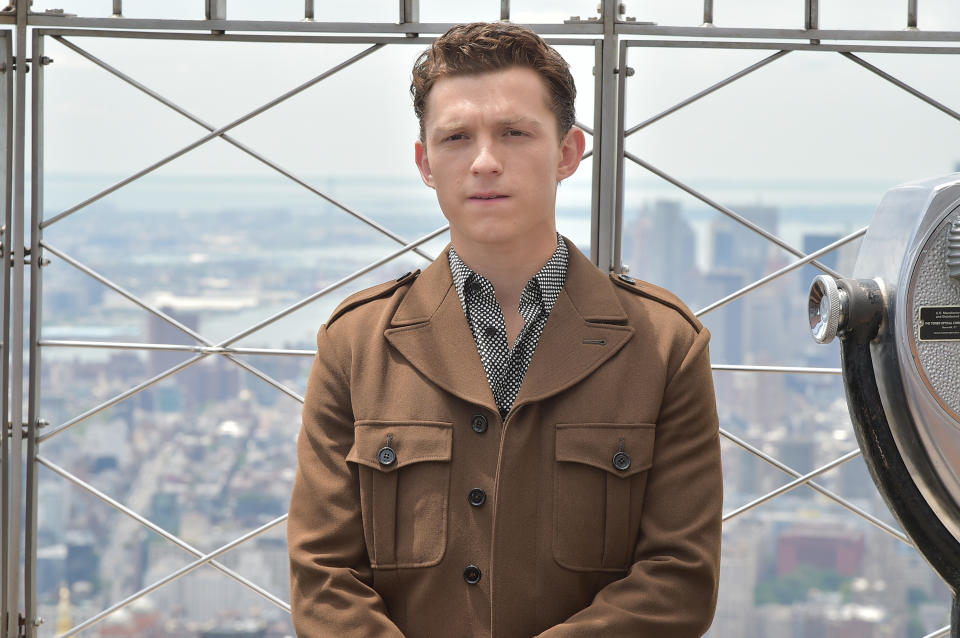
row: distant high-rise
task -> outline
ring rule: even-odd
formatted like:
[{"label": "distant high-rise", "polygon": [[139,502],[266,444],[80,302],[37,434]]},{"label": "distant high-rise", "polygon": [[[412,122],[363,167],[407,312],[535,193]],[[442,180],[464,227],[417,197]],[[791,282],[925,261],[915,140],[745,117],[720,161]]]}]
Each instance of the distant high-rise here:
[{"label": "distant high-rise", "polygon": [[[760,279],[765,273],[769,254],[773,243],[726,215],[718,215],[711,224],[711,257],[710,261],[711,269],[730,271],[741,271],[752,280]],[[754,205],[735,207],[736,212],[763,229],[775,235],[778,231],[779,219],[778,207]]]},{"label": "distant high-rise", "polygon": [[697,273],[696,258],[696,245],[694,231],[682,214],[680,202],[672,200],[657,200],[650,204],[645,204],[634,219],[625,225],[623,240],[623,261],[629,265],[632,274],[641,279],[668,289],[689,302],[694,290],[693,284]]}]

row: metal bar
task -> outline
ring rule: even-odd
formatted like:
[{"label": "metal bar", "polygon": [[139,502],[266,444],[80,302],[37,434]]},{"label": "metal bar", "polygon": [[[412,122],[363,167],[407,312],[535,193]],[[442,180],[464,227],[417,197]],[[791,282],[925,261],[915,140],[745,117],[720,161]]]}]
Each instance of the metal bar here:
[{"label": "metal bar", "polygon": [[[42,456],[36,456],[35,461],[41,464],[68,481],[76,485],[112,507],[133,519],[148,529],[197,557],[203,556],[203,552],[189,544],[113,498]],[[284,610],[290,613],[290,605],[261,587],[216,560],[210,561],[210,565],[253,591]]]},{"label": "metal bar", "polygon": [[269,530],[283,522],[288,518],[285,514],[253,530],[186,565],[178,570],[142,589],[123,600],[106,609],[62,634],[58,634],[57,638],[65,638],[75,635],[81,631],[99,622],[116,611],[126,606],[166,584],[183,576],[219,556],[233,549],[239,545]]},{"label": "metal bar", "polygon": [[[23,439],[21,426],[23,422],[23,364],[25,279],[24,262],[26,234],[25,225],[26,140],[27,49],[28,45],[27,18],[30,3],[21,1],[16,3],[16,60],[14,100],[15,123],[13,133],[13,159],[14,167],[12,233],[12,251],[2,258],[12,260],[12,293],[11,306],[12,326],[8,352],[4,352],[12,361],[9,383],[10,404],[9,421],[11,429],[9,436],[10,453],[4,469],[8,479],[7,487],[9,494],[8,528],[10,533],[4,535],[4,542],[8,543],[6,586],[7,600],[5,617],[1,619],[5,627],[5,638],[19,637],[18,618],[21,612],[19,594],[19,570],[21,559],[21,528],[23,521]],[[2,417],[4,429],[7,424],[7,414]]]},{"label": "metal bar", "polygon": [[624,135],[626,137],[683,108],[749,74],[786,55],[789,51],[779,51],[747,67],[688,98],[676,104],[627,130]]},{"label": "metal bar", "polygon": [[226,21],[226,0],[205,0],[205,16],[208,21]]},{"label": "metal bar", "polygon": [[[392,34],[403,33],[411,29],[418,33],[441,35],[458,23],[423,23],[416,21],[402,24],[377,22],[316,22],[273,20],[213,20],[147,19],[124,18],[123,27],[129,29],[185,31],[302,32]],[[110,29],[116,27],[116,21],[108,17],[86,17],[52,16],[38,14],[29,16],[29,27],[40,27],[95,29]],[[525,25],[538,33],[570,35],[597,35],[603,31],[599,24],[591,22],[566,24],[550,23],[526,23]]]},{"label": "metal bar", "polygon": [[714,5],[713,0],[704,0],[703,5],[703,26],[712,26],[714,23]]},{"label": "metal bar", "polygon": [[500,5],[500,21],[510,21],[510,0],[501,0]]},{"label": "metal bar", "polygon": [[[593,146],[590,151],[584,153],[583,159],[596,154],[602,148],[603,118],[603,76],[599,71],[603,66],[603,55],[604,45],[603,41],[599,40],[594,43],[594,64],[593,68],[594,84],[594,123]],[[592,163],[591,182],[591,220],[590,243],[590,257],[594,265],[599,266],[598,258],[600,205],[600,195],[601,171],[600,162],[596,157]]]},{"label": "metal bar", "polygon": [[313,21],[315,18],[315,4],[314,0],[305,0],[304,19],[308,21]]},{"label": "metal bar", "polygon": [[947,625],[924,636],[923,638],[941,638],[948,635],[951,630],[951,626]]},{"label": "metal bar", "polygon": [[119,394],[95,407],[38,436],[36,440],[40,443],[61,433],[92,416],[132,396],[179,371],[210,355],[200,354],[164,371]]},{"label": "metal bar", "polygon": [[841,53],[843,56],[916,97],[960,122],[960,113],[950,108],[875,66],[859,57],[851,53]]},{"label": "metal bar", "polygon": [[718,308],[779,277],[806,264],[813,264],[816,258],[858,238],[866,233],[868,227],[864,227],[848,235],[835,242],[781,268],[703,308],[693,314],[699,317]]},{"label": "metal bar", "polygon": [[623,271],[622,254],[622,235],[624,188],[624,156],[620,150],[625,148],[624,139],[625,117],[625,83],[629,73],[627,62],[627,49],[624,42],[620,42],[618,48],[618,57],[616,125],[616,143],[615,184],[615,192],[613,218],[611,229],[612,259],[611,270],[618,273]]},{"label": "metal bar", "polygon": [[[6,416],[10,414],[10,355],[8,348],[10,334],[12,263],[10,259],[3,259],[2,308],[0,323],[2,327],[2,343],[0,347],[0,414],[5,418],[0,418],[0,505],[0,565],[0,636],[8,636],[6,619],[16,608],[8,608],[9,589],[19,587],[11,558],[8,540],[15,531],[11,518],[10,484],[11,454],[15,451],[10,448],[12,432],[8,433]],[[5,72],[0,80],[3,93],[0,102],[0,113],[3,138],[0,160],[3,164],[2,176],[3,180],[3,210],[2,255],[11,255],[12,234],[13,163],[14,73]],[[4,30],[0,35],[0,59],[7,69],[12,69],[11,33]],[[18,312],[22,313],[22,305]]]},{"label": "metal bar", "polygon": [[36,437],[38,430],[41,384],[41,356],[38,343],[42,321],[42,293],[43,283],[40,248],[41,230],[39,226],[43,208],[44,178],[44,87],[45,65],[39,62],[43,58],[45,41],[42,35],[33,31],[32,42],[33,68],[31,114],[31,190],[30,253],[33,257],[30,261],[29,363],[28,392],[26,483],[24,579],[25,603],[25,617],[31,620],[27,625],[26,636],[30,638],[36,635],[39,624],[31,621],[37,617],[37,533],[38,499],[37,468],[33,460],[38,453]]},{"label": "metal bar", "polygon": [[908,0],[907,5],[907,29],[917,29],[918,21],[917,22],[918,14],[918,4],[917,0]]},{"label": "metal bar", "polygon": [[[901,531],[891,526],[851,503],[845,499],[812,480],[807,482],[807,486],[870,523],[888,534],[910,546],[914,546],[911,540]],[[783,463],[774,457],[766,453],[721,427],[720,434],[729,440],[768,463],[788,474],[795,477],[801,477],[801,473]]]},{"label": "metal bar", "polygon": [[378,260],[354,272],[278,312],[266,319],[216,345],[225,347],[267,326],[336,289],[407,252],[415,246],[422,244],[445,232],[449,229],[449,225],[445,225],[437,229]]},{"label": "metal bar", "polygon": [[61,340],[40,340],[37,344],[43,347],[92,348],[115,349],[145,350],[178,351],[211,354],[268,355],[301,356],[315,356],[316,350],[277,349],[261,348],[222,348],[214,346],[197,346],[173,344],[160,344],[125,342],[104,342]]},{"label": "metal bar", "polygon": [[[796,256],[804,257],[805,253],[795,248],[778,237],[758,226],[735,212],[664,172],[627,151],[623,151],[625,156],[634,162],[715,209],[731,218],[780,247]],[[815,260],[812,265],[818,268],[825,273],[837,278],[842,278],[841,274]]]},{"label": "metal bar", "polygon": [[227,359],[231,360],[242,368],[248,371],[262,380],[302,404],[304,403],[304,397],[280,382],[274,379],[270,376],[251,365],[231,355],[225,355]]},{"label": "metal bar", "polygon": [[781,42],[715,41],[670,40],[651,40],[627,40],[627,47],[673,48],[692,49],[767,50],[835,52],[890,53],[953,55],[960,53],[960,47],[940,46],[877,45],[839,44],[820,44]]},{"label": "metal bar", "polygon": [[803,475],[788,483],[728,513],[723,515],[722,520],[724,522],[742,514],[782,494],[792,490],[799,486],[807,483],[812,479],[844,463],[861,454],[860,448],[857,448],[826,464],[808,473]]},{"label": "metal bar", "polygon": [[594,133],[594,129],[577,120],[575,121],[575,125],[587,134],[592,136]]},{"label": "metal bar", "polygon": [[596,130],[600,130],[600,138],[594,138],[595,160],[599,165],[598,213],[595,219],[596,225],[592,230],[592,241],[591,250],[594,263],[604,272],[613,272],[617,266],[614,260],[615,214],[617,191],[617,164],[620,152],[616,144],[619,114],[617,109],[619,80],[617,67],[620,50],[615,29],[618,12],[618,0],[601,0],[604,39],[602,45],[602,62],[596,67],[601,101],[599,112],[602,116]]},{"label": "metal bar", "polygon": [[122,0],[113,0],[112,17],[122,17]]},{"label": "metal bar", "polygon": [[733,28],[711,27],[660,26],[626,22],[617,24],[617,31],[620,36],[642,36],[687,37],[698,39],[727,39],[732,38],[766,40],[809,40],[894,41],[923,42],[960,42],[960,30],[933,31],[850,29],[801,29],[737,27]]},{"label": "metal bar", "polygon": [[143,176],[161,167],[175,159],[268,110],[318,83],[369,55],[385,45],[378,44],[370,47],[322,73],[266,103],[250,112],[211,132],[188,145],[94,195],[80,203],[42,222],[41,227],[45,228]]},{"label": "metal bar", "polygon": [[804,29],[808,31],[817,30],[819,26],[819,4],[818,0],[805,0],[804,7],[805,11],[804,20]]},{"label": "metal bar", "polygon": [[[286,169],[227,134],[222,134],[221,138],[291,180],[400,244],[404,245],[407,240],[368,217],[350,208],[329,196]],[[216,127],[186,110],[167,98],[149,88],[61,36],[54,36],[57,41],[98,66],[143,92],[209,131],[215,131]],[[417,248],[416,253],[432,262],[432,257]]]},{"label": "metal bar", "polygon": [[[415,38],[393,35],[308,35],[261,33],[236,33],[212,34],[208,32],[165,32],[104,29],[45,28],[40,30],[44,35],[57,36],[132,39],[143,40],[206,41],[232,42],[330,44],[430,44],[437,38],[433,35],[419,36]],[[568,46],[589,46],[594,44],[594,40],[585,38],[547,36],[543,38],[548,44]],[[125,28],[135,21],[125,17],[123,24]],[[0,13],[0,24],[4,23]],[[442,34],[445,30],[436,33]]]},{"label": "metal bar", "polygon": [[181,322],[151,305],[126,289],[61,251],[45,241],[40,241],[39,244],[44,250],[48,251],[76,269],[89,276],[132,302],[138,306],[194,339],[208,345],[212,344],[198,333]]},{"label": "metal bar", "polygon": [[801,374],[823,374],[838,375],[842,374],[842,370],[838,368],[804,367],[770,366],[747,365],[731,364],[712,364],[711,368],[716,371],[727,371],[766,372]]}]

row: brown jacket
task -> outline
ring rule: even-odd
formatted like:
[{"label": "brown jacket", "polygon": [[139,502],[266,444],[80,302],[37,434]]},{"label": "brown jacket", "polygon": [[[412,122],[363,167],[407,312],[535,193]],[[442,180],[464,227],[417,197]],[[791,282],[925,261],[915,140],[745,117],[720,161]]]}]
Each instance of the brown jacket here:
[{"label": "brown jacket", "polygon": [[451,277],[446,253],[425,270],[356,294],[344,301],[318,333],[318,351],[308,383],[288,527],[293,617],[298,636],[313,638],[603,637],[693,638],[706,632],[715,610],[720,554],[722,482],[717,418],[705,329],[673,295],[651,285],[603,274],[568,241],[570,257],[566,284],[548,320],[516,401],[505,421],[500,418]]}]

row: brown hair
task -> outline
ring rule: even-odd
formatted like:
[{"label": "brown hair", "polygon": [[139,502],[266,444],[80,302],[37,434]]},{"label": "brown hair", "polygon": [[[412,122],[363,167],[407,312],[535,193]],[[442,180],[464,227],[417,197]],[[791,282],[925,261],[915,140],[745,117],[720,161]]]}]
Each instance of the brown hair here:
[{"label": "brown hair", "polygon": [[560,54],[529,28],[507,23],[473,23],[453,26],[417,58],[413,68],[413,76],[410,89],[416,115],[419,121],[421,142],[426,141],[424,124],[426,100],[435,82],[441,78],[454,75],[475,74],[515,67],[527,67],[538,73],[546,83],[550,97],[550,107],[557,119],[559,135],[561,140],[574,124],[576,88],[567,63]]}]

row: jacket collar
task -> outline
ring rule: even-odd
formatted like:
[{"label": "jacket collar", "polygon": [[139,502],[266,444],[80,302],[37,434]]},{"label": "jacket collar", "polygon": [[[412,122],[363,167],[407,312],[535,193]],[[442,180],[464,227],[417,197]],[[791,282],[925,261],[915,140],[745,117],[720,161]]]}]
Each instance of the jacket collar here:
[{"label": "jacket collar", "polygon": [[[615,354],[632,336],[634,329],[626,325],[627,317],[607,276],[599,270],[565,237],[569,252],[566,283],[548,319],[514,405],[539,400],[563,390],[587,376]],[[440,256],[415,280],[395,312],[385,337],[412,365],[436,384],[462,399],[485,406],[496,413],[495,403],[475,344],[453,284],[446,248]]]}]

